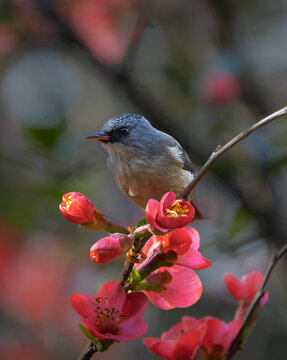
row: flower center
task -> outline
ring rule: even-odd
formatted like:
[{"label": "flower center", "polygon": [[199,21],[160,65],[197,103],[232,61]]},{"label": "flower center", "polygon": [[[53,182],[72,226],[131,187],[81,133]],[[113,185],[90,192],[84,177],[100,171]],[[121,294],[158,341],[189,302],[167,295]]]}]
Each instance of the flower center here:
[{"label": "flower center", "polygon": [[64,204],[62,205],[62,209],[66,211],[68,211],[70,206],[74,199],[71,195],[67,195],[69,196],[63,198],[63,202]]},{"label": "flower center", "polygon": [[95,261],[98,259],[98,253],[95,249],[94,251],[91,251],[90,254],[92,260]]},{"label": "flower center", "polygon": [[123,317],[125,317],[125,315],[121,315],[119,311],[114,308],[115,307],[110,308],[108,302],[108,297],[106,296],[102,297],[94,298],[95,300],[94,304],[97,321],[96,325],[99,327],[99,331],[103,334],[108,333],[117,334],[118,332],[118,324]]},{"label": "flower center", "polygon": [[165,215],[168,217],[175,217],[184,216],[186,217],[188,212],[189,212],[188,206],[181,201],[183,200],[177,200],[174,202],[165,209]]}]

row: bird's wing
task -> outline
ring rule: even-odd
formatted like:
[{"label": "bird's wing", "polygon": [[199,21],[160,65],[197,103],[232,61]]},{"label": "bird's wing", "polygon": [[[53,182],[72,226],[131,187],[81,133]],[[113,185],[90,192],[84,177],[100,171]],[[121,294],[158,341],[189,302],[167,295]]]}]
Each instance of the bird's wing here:
[{"label": "bird's wing", "polygon": [[183,163],[183,168],[186,170],[190,171],[192,173],[196,172],[195,171],[192,163],[189,157],[185,151],[181,148],[182,152],[181,151],[181,156]]},{"label": "bird's wing", "polygon": [[169,146],[172,151],[173,154],[176,159],[181,165],[183,169],[188,171],[194,174],[195,172],[193,165],[188,155],[187,154],[178,142],[178,141],[174,139],[174,138],[167,134],[163,133],[165,136]]}]

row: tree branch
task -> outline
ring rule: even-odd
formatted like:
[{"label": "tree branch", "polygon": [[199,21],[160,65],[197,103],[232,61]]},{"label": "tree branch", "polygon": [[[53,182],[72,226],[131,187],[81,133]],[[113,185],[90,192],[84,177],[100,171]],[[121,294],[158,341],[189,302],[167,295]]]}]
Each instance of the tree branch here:
[{"label": "tree branch", "polygon": [[97,350],[95,345],[93,341],[90,341],[86,346],[78,358],[78,360],[89,360]]},{"label": "tree branch", "polygon": [[231,360],[237,351],[241,349],[242,343],[242,335],[247,326],[250,325],[250,322],[257,310],[260,306],[260,302],[264,295],[265,295],[266,291],[265,289],[273,270],[279,261],[287,252],[287,243],[275,254],[274,254],[271,262],[265,274],[263,282],[254,300],[250,306],[248,311],[245,317],[241,328],[238,334],[232,343],[229,349],[229,352],[225,360]]},{"label": "tree branch", "polygon": [[238,143],[249,136],[250,134],[274,120],[287,114],[287,106],[275,112],[246,129],[239,134],[223,146],[218,145],[216,149],[211,155],[208,160],[203,166],[179,197],[185,199],[201,180],[204,176],[210,169],[215,162],[227,151],[229,150]]}]

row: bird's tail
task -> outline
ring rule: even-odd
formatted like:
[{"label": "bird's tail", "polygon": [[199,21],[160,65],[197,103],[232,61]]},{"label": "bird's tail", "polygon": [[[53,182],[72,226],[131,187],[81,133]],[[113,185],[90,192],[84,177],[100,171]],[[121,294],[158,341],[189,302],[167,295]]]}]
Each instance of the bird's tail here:
[{"label": "bird's tail", "polygon": [[187,199],[187,200],[195,209],[195,213],[194,220],[201,220],[205,219],[205,215],[204,217],[203,213],[198,205],[194,199],[193,195],[191,194],[190,194]]}]

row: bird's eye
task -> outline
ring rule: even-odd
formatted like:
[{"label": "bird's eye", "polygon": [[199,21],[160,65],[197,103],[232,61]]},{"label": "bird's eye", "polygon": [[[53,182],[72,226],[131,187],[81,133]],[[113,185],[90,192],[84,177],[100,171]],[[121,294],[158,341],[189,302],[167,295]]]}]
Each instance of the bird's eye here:
[{"label": "bird's eye", "polygon": [[124,128],[120,128],[120,134],[125,136],[129,134],[130,131],[129,130],[127,127],[122,127]]}]

